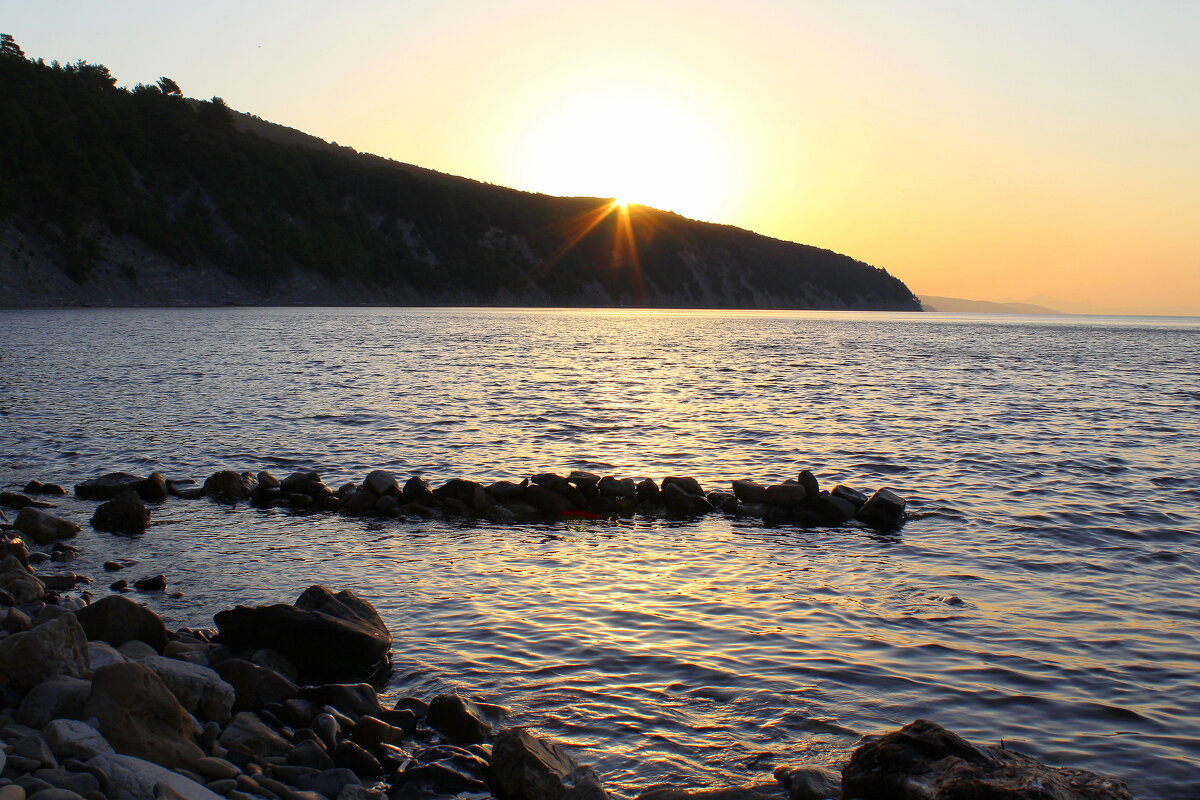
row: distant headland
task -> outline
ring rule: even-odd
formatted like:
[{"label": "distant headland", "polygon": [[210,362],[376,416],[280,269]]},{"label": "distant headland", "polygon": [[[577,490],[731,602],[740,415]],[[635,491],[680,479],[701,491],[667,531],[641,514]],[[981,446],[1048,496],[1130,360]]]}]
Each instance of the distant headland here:
[{"label": "distant headland", "polygon": [[409,305],[582,306],[922,310],[908,286],[885,271],[829,250],[770,238],[733,227],[693,221],[672,213],[602,199],[553,197],[490,185],[364,154],[230,110],[221,99],[189,100],[169,77],[123,90],[103,64],[30,61],[15,46],[0,55],[0,87],[6,100],[6,124],[0,128],[0,306]]}]

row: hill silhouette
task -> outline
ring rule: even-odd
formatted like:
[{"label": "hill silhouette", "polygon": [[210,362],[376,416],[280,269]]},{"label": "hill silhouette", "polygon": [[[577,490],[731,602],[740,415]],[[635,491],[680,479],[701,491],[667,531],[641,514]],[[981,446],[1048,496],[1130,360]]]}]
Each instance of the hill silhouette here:
[{"label": "hill silhouette", "polygon": [[45,64],[28,59],[14,46],[0,50],[0,115],[0,305],[393,304],[597,305],[921,310],[909,288],[887,272],[833,252],[639,206],[623,209],[601,198],[562,198],[513,190],[364,154],[229,109],[222,100],[190,101],[170,78],[122,90],[103,64]]}]

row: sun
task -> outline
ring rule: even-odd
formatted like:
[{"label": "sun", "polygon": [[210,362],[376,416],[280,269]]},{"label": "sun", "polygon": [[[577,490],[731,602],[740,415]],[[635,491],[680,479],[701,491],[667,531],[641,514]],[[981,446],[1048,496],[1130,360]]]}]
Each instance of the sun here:
[{"label": "sun", "polygon": [[616,198],[613,203],[621,208],[633,203],[669,210],[701,220],[720,221],[729,214],[729,145],[724,141],[718,118],[665,93],[654,93],[634,86],[596,88],[562,97],[529,126],[521,161],[524,188],[549,194]]}]

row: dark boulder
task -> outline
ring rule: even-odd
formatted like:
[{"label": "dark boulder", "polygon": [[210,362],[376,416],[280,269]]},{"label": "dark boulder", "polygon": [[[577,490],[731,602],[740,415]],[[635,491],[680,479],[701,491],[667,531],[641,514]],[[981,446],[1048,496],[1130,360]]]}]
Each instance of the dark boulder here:
[{"label": "dark boulder", "polygon": [[856,515],[857,509],[853,503],[841,497],[835,496],[827,492],[822,492],[811,498],[810,506],[813,512],[819,516],[824,524],[839,525],[851,519]]},{"label": "dark boulder", "polygon": [[856,509],[861,508],[867,501],[867,496],[861,492],[848,486],[839,484],[832,490],[831,495],[840,499],[845,500],[853,504]]},{"label": "dark boulder", "polygon": [[579,765],[552,741],[540,738],[522,729],[508,729],[500,733],[495,742],[492,753],[491,766],[503,794],[521,800],[606,800],[607,795],[597,774],[589,767]]},{"label": "dark boulder", "polygon": [[745,503],[763,503],[766,498],[766,488],[752,479],[741,479],[732,482],[732,488],[735,495],[740,502]]},{"label": "dark boulder", "polygon": [[598,481],[597,488],[599,494],[611,498],[631,498],[636,496],[637,488],[636,482],[631,478],[618,479],[611,476],[606,476]]},{"label": "dark boulder", "polygon": [[884,488],[877,491],[857,512],[856,519],[878,529],[891,530],[901,527],[905,519],[905,513],[906,501],[889,489]]},{"label": "dark boulder", "polygon": [[232,505],[249,499],[256,485],[256,480],[253,474],[246,472],[240,473],[230,470],[225,470],[213,474],[206,479],[203,488],[204,494],[221,503]]},{"label": "dark boulder", "polygon": [[113,595],[101,599],[79,610],[76,614],[89,640],[102,640],[116,647],[132,640],[144,642],[160,653],[167,643],[167,628],[156,613],[140,604],[122,596]]},{"label": "dark boulder", "polygon": [[668,483],[664,482],[662,493],[662,499],[670,513],[687,516],[694,516],[706,514],[714,510],[712,505],[704,496],[686,491],[678,482]]},{"label": "dark boulder", "polygon": [[60,485],[51,483],[43,483],[36,480],[32,480],[27,483],[23,489],[24,492],[30,494],[41,494],[58,496],[62,496],[67,494],[66,490]]},{"label": "dark boulder", "polygon": [[767,487],[763,502],[769,506],[792,507],[803,504],[809,496],[804,486],[796,482],[785,482]]},{"label": "dark boulder", "polygon": [[97,670],[93,678],[91,692],[82,712],[87,716],[96,718],[99,731],[112,745],[118,753],[134,756],[168,767],[186,767],[205,755],[196,742],[198,730],[194,720],[153,670],[139,663],[109,664]]},{"label": "dark boulder", "polygon": [[1003,748],[976,745],[928,720],[920,719],[863,745],[854,752],[842,773],[842,796],[862,800],[1059,800],[1133,800],[1126,786],[1119,779],[1085,771],[1047,766],[1029,757]]},{"label": "dark boulder", "polygon": [[78,498],[88,500],[111,500],[127,491],[137,491],[145,478],[122,472],[117,472],[103,475],[80,483],[75,486],[75,494]]},{"label": "dark boulder", "polygon": [[37,508],[52,508],[53,504],[43,501],[35,500],[23,494],[5,491],[7,492],[0,492],[0,505],[17,510],[28,507]]},{"label": "dark boulder", "polygon": [[819,482],[813,473],[808,470],[803,470],[798,474],[797,482],[804,487],[809,498],[816,497],[820,492]]},{"label": "dark boulder", "polygon": [[158,503],[166,501],[170,493],[168,482],[164,475],[158,472],[153,472],[142,481],[135,489],[139,496],[147,502]]},{"label": "dark boulder", "polygon": [[402,491],[405,501],[409,503],[418,502],[432,502],[434,498],[432,489],[429,484],[423,477],[414,475],[404,484]]},{"label": "dark boulder", "polygon": [[13,526],[29,540],[36,544],[48,544],[56,540],[75,536],[80,531],[80,526],[75,523],[34,507],[27,507],[20,510]]},{"label": "dark boulder", "polygon": [[572,510],[572,504],[567,498],[558,492],[539,484],[532,483],[526,487],[523,500],[543,514],[554,515]]},{"label": "dark boulder", "polygon": [[114,499],[105,502],[96,508],[91,521],[92,526],[98,530],[127,534],[133,534],[145,531],[149,524],[151,513],[139,495],[134,491],[126,491]]},{"label": "dark boulder", "polygon": [[492,727],[483,708],[474,702],[455,694],[444,694],[434,697],[430,703],[427,718],[429,725],[453,741],[467,743],[483,741],[491,732]]},{"label": "dark boulder", "polygon": [[379,498],[371,492],[365,489],[359,489],[347,495],[341,502],[339,509],[341,513],[351,516],[365,516],[373,514]]},{"label": "dark boulder", "polygon": [[841,797],[841,776],[839,772],[827,768],[802,766],[800,767],[778,767],[773,774],[780,785],[787,791],[789,800],[823,800]]},{"label": "dark boulder", "polygon": [[646,478],[637,483],[636,492],[636,498],[639,504],[645,506],[652,506],[661,501],[661,488],[650,478]]},{"label": "dark boulder", "polygon": [[147,592],[160,591],[165,591],[167,585],[165,575],[161,574],[149,576],[134,581],[132,586],[139,591]]},{"label": "dark boulder", "polygon": [[378,497],[389,495],[402,496],[401,486],[393,473],[383,470],[376,470],[369,473],[363,481],[363,487]]},{"label": "dark boulder", "polygon": [[377,716],[384,711],[379,701],[377,693],[371,685],[366,683],[354,683],[350,684],[326,684],[318,686],[307,686],[301,689],[298,696],[316,706],[331,706],[354,717],[365,715]]},{"label": "dark boulder", "polygon": [[324,587],[314,586],[306,590],[294,605],[281,604],[251,608],[242,606],[220,612],[215,617],[221,643],[235,649],[253,649],[269,648],[277,651],[295,665],[303,683],[312,684],[371,681],[387,666],[391,640],[390,632],[371,604],[346,591],[334,594]]},{"label": "dark boulder", "polygon": [[234,711],[257,711],[272,703],[281,703],[297,696],[300,690],[294,683],[274,670],[240,659],[226,659],[216,664],[214,669],[225,682],[233,686],[235,695],[233,707]]},{"label": "dark boulder", "polygon": [[469,510],[475,512],[482,512],[494,505],[496,501],[480,484],[474,481],[456,478],[451,480],[434,490],[434,496],[443,501],[453,500],[461,503]]},{"label": "dark boulder", "polygon": [[509,481],[502,480],[490,484],[487,488],[488,493],[499,502],[504,503],[522,499],[525,487],[520,484]]},{"label": "dark boulder", "polygon": [[705,492],[698,481],[691,477],[685,477],[669,476],[662,479],[661,486],[664,491],[671,485],[677,486],[684,491],[692,495],[704,496]]}]

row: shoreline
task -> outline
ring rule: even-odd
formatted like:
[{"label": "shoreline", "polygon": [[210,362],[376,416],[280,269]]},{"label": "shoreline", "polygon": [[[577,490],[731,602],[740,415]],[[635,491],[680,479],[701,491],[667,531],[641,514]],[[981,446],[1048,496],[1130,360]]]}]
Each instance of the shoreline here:
[{"label": "shoreline", "polygon": [[[69,535],[28,546],[14,541],[14,528],[5,530],[4,586],[26,589],[23,602],[7,607],[0,645],[0,672],[6,676],[0,735],[11,747],[6,767],[37,767],[17,778],[54,779],[82,788],[90,776],[105,785],[75,794],[93,800],[133,797],[260,798],[282,797],[291,800],[424,800],[462,793],[520,800],[606,797],[601,776],[575,762],[560,747],[525,730],[503,728],[504,709],[469,697],[400,698],[391,709],[383,706],[375,688],[363,682],[379,675],[380,655],[390,654],[391,636],[368,601],[312,586],[296,603],[225,610],[215,616],[216,627],[167,629],[154,612],[117,592],[96,600],[72,586],[41,582],[34,566],[46,560],[71,561]],[[844,779],[888,784],[903,766],[891,762],[866,776],[849,768],[873,742],[865,741],[842,773],[805,766],[779,768],[773,781],[713,789],[650,786],[639,793],[642,800],[765,800],[808,800],[844,796],[835,786]],[[1119,782],[1085,773],[1055,771],[1023,757],[965,743],[947,731],[919,720],[879,741],[922,737],[956,752],[965,763],[1005,760],[1010,771],[1046,771],[1042,778],[1089,782],[1088,797],[1128,798]],[[123,716],[115,728],[104,699],[130,683],[145,690],[123,700],[125,708],[153,695],[156,706]],[[116,730],[167,716],[178,723],[169,732],[131,741]],[[38,778],[47,767],[24,752],[47,753],[32,740],[44,740],[61,769]],[[10,655],[16,649],[25,654],[25,673]],[[166,755],[147,741],[173,741]],[[31,717],[34,707],[48,707],[53,717]],[[145,492],[160,483],[139,477]],[[103,751],[104,743],[117,748],[118,756]],[[39,639],[55,644],[50,648],[34,646]],[[55,493],[53,485],[28,486]],[[1098,780],[1109,794],[1095,794]],[[41,722],[40,730],[22,722]],[[47,790],[29,779],[30,788]]]}]

